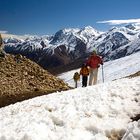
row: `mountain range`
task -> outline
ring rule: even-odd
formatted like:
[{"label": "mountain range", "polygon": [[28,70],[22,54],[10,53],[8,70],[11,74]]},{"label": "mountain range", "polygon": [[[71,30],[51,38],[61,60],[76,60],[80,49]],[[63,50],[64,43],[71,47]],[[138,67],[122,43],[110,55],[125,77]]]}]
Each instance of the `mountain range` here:
[{"label": "mountain range", "polygon": [[73,28],[65,29],[60,30],[53,35],[35,36],[25,36],[21,38],[12,37],[8,37],[4,39],[4,44],[5,44],[4,48],[7,53],[17,54],[19,53],[34,61],[40,65],[44,68],[55,74],[56,74],[73,69],[80,67],[82,63],[84,63],[87,58],[95,48],[99,54],[103,57],[104,61],[107,61],[117,59],[137,52],[140,51],[140,26],[138,26],[134,24],[130,24],[122,27],[114,27],[109,30],[105,32],[101,32],[90,26],[85,27],[81,29],[77,28]]}]

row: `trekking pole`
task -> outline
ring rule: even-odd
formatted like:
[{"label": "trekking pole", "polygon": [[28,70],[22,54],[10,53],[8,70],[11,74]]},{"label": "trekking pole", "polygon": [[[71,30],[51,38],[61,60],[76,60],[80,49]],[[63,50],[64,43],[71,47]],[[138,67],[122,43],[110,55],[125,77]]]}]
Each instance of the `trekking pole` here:
[{"label": "trekking pole", "polygon": [[104,73],[103,64],[102,66],[102,78],[104,84]]}]

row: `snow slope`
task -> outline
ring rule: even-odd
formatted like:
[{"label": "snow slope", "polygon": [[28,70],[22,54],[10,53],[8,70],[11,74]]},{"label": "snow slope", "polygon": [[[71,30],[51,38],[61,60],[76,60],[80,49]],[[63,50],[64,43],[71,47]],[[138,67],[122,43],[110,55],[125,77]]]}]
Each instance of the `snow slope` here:
[{"label": "snow slope", "polygon": [[[125,77],[135,73],[139,71],[140,71],[140,52],[137,52],[137,53],[118,59],[104,63],[103,69],[104,73],[104,78],[105,82],[106,82],[117,79]],[[58,77],[62,79],[71,86],[74,87],[74,83],[73,78],[72,78],[75,72],[80,72],[80,69],[75,69],[77,70],[73,70],[62,74],[58,76]],[[101,83],[102,81],[102,67],[100,67],[99,70],[98,77],[99,75],[98,83]],[[81,85],[81,81],[80,83],[81,79],[78,84],[80,87]]]},{"label": "snow slope", "polygon": [[[136,114],[140,113],[140,77],[130,79],[123,79],[94,86],[90,86],[86,88],[79,88],[72,90],[67,91],[43,96],[28,100],[5,107],[0,109],[0,140],[108,140],[116,135],[117,137],[121,137],[125,132],[127,128],[128,123],[131,122],[130,118]],[[136,138],[128,139],[131,140],[139,140],[138,136]],[[136,130],[137,132],[140,130]],[[129,140],[125,139],[123,140]]]}]

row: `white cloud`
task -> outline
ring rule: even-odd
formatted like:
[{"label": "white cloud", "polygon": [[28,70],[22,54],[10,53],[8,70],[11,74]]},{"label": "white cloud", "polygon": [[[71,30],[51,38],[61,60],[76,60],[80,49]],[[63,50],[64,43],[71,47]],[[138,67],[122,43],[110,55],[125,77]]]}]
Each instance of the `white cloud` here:
[{"label": "white cloud", "polygon": [[100,21],[96,22],[99,23],[106,23],[110,25],[117,25],[124,24],[135,23],[139,24],[138,23],[140,24],[140,19],[129,19],[125,20],[112,20]]},{"label": "white cloud", "polygon": [[0,33],[5,34],[9,32],[7,31],[1,31],[0,29]]}]

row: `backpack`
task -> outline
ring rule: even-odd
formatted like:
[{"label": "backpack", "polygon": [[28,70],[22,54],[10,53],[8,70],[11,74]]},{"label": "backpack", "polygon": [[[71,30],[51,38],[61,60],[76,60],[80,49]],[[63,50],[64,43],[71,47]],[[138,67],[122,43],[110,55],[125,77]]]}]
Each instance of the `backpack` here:
[{"label": "backpack", "polygon": [[77,72],[76,72],[73,77],[74,80],[76,81],[80,79],[80,74]]}]

